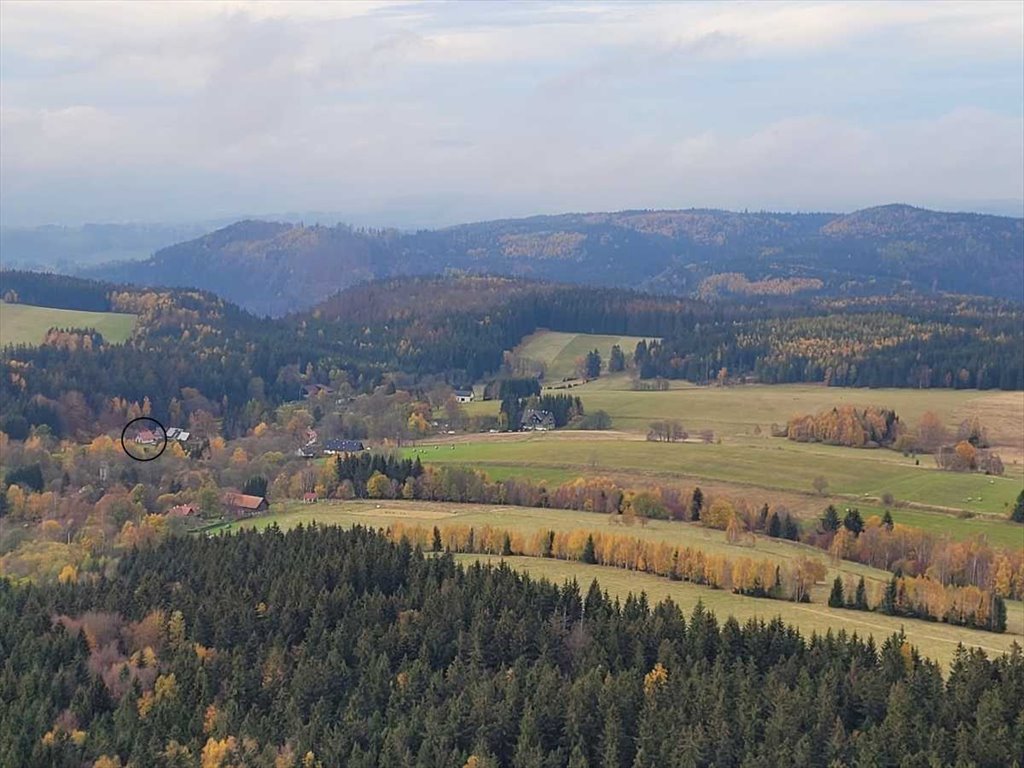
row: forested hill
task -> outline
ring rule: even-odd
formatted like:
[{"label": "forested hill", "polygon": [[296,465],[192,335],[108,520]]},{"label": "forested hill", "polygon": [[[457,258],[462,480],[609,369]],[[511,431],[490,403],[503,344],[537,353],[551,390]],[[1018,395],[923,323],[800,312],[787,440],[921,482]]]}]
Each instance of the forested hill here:
[{"label": "forested hill", "polygon": [[278,315],[312,306],[340,289],[374,278],[458,271],[519,276],[566,282],[633,287],[656,292],[712,298],[730,294],[748,296],[867,294],[903,289],[985,295],[1019,300],[1024,293],[1024,220],[979,214],[935,212],[901,205],[887,205],[847,214],[738,213],[714,210],[650,211],[556,215],[477,223],[415,233],[246,221],[159,251],[150,260],[93,268],[90,275],[119,282],[203,288],[217,293],[256,313]]},{"label": "forested hill", "polygon": [[132,335],[124,344],[85,345],[61,336],[39,345],[0,348],[0,430],[21,439],[40,424],[61,436],[88,435],[120,418],[111,402],[150,403],[153,415],[179,423],[200,411],[217,417],[226,436],[243,434],[284,401],[296,399],[306,385],[317,384],[368,392],[387,380],[405,379],[410,386],[468,385],[509,371],[511,351],[526,335],[543,328],[557,331],[655,337],[663,340],[628,352],[641,379],[667,378],[706,383],[712,378],[755,379],[766,383],[820,382],[835,386],[979,388],[1024,389],[1021,305],[995,299],[918,295],[791,301],[759,296],[742,303],[663,297],[617,288],[556,284],[500,277],[396,278],[342,291],[310,312],[263,320],[212,294],[193,290],[131,288],[40,273],[0,271],[0,296],[18,303],[125,313],[137,317]]},{"label": "forested hill", "polygon": [[302,529],[175,539],[126,555],[112,577],[76,584],[33,587],[0,584],[0,765],[26,768],[96,766],[289,766],[369,768],[375,766],[513,768],[829,765],[943,765],[1010,766],[1024,741],[1024,662],[1019,649],[990,661],[983,652],[959,650],[946,678],[897,635],[878,645],[844,633],[805,638],[777,619],[769,623],[717,618],[699,606],[688,616],[670,601],[652,607],[644,596],[614,602],[593,583],[589,589],[533,581],[505,566],[460,568],[449,555],[431,557],[366,530]]}]

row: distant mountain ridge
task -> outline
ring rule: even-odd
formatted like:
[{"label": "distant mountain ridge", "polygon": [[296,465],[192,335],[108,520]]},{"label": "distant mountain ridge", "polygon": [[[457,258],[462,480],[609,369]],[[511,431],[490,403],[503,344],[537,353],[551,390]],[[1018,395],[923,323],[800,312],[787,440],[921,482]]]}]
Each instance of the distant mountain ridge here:
[{"label": "distant mountain ridge", "polygon": [[983,295],[1024,300],[1024,219],[969,213],[945,213],[896,204],[865,209],[851,214],[739,212],[704,209],[566,214],[481,222],[410,233],[244,220],[193,240],[162,249],[145,261],[104,265],[84,271],[88,275],[118,282],[208,289],[259,314],[279,315],[308,308],[340,290],[375,278],[450,272],[504,275],[577,283],[630,287],[670,294],[712,296],[733,293],[792,293],[863,294],[905,290]]}]

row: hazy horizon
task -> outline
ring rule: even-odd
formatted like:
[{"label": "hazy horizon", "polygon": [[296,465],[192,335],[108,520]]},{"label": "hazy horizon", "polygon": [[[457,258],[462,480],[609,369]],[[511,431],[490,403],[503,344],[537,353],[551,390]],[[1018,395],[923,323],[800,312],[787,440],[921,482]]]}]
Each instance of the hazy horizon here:
[{"label": "hazy horizon", "polygon": [[749,3],[625,4],[221,3],[69,4],[6,2],[0,7],[0,223],[9,227],[95,223],[190,223],[311,211],[359,226],[429,228],[474,221],[566,212],[691,208],[843,212],[894,202],[935,209],[1022,216],[1024,197],[1024,5],[1016,3]]}]

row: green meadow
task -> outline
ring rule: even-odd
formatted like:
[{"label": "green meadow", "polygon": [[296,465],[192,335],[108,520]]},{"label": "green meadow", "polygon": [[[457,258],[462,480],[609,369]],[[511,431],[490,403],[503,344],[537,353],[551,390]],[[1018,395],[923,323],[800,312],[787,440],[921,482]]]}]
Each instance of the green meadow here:
[{"label": "green meadow", "polygon": [[980,474],[952,473],[925,466],[931,459],[924,456],[921,466],[893,451],[866,450],[798,443],[779,438],[759,438],[741,443],[724,440],[721,444],[696,442],[670,443],[630,439],[613,440],[592,437],[584,433],[539,433],[510,439],[485,439],[451,443],[434,452],[425,447],[420,454],[424,462],[462,464],[487,470],[494,465],[507,475],[518,465],[528,476],[530,471],[559,469],[572,474],[611,472],[633,474],[661,482],[684,479],[691,482],[706,479],[767,489],[813,493],[815,478],[823,477],[828,483],[828,494],[851,502],[877,500],[889,492],[896,499],[946,509],[1003,516],[1021,488],[1020,476],[990,477]]},{"label": "green meadow", "polygon": [[0,345],[15,344],[41,344],[49,328],[92,328],[99,332],[107,342],[118,343],[126,341],[132,333],[136,319],[135,315],[118,313],[69,310],[18,304],[10,304],[0,301]]},{"label": "green meadow", "polygon": [[547,382],[557,382],[564,378],[570,378],[576,375],[576,361],[592,350],[597,349],[606,365],[613,345],[619,345],[627,358],[631,359],[636,346],[644,337],[584,334],[539,331],[524,338],[515,351],[518,357],[545,363]]}]

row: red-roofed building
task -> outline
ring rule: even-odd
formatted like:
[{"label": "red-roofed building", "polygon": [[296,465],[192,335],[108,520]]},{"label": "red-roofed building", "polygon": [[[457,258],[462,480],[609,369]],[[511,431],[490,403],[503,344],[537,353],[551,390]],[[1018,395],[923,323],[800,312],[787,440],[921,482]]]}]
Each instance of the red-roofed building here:
[{"label": "red-roofed building", "polygon": [[255,516],[260,514],[264,514],[269,511],[269,503],[265,497],[236,493],[227,493],[223,498],[224,505],[227,509],[228,513],[238,516]]}]

